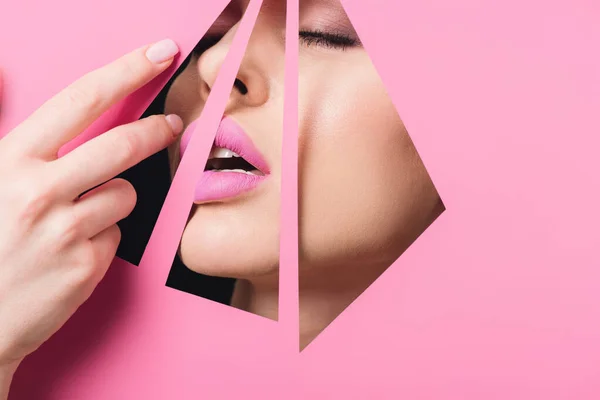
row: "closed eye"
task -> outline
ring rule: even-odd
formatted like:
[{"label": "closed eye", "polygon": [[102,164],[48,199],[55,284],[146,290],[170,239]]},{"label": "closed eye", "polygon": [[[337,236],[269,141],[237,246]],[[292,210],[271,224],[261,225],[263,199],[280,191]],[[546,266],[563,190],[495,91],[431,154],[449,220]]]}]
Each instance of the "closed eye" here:
[{"label": "closed eye", "polygon": [[308,46],[314,45],[324,47],[344,50],[350,47],[355,47],[360,44],[358,40],[353,38],[346,34],[326,32],[319,30],[303,30],[299,32],[300,39]]}]

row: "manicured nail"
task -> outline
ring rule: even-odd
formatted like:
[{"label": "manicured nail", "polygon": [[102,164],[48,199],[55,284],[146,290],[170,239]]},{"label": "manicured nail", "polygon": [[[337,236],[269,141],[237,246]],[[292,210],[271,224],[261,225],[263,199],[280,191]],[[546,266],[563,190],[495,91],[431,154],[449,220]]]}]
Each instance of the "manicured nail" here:
[{"label": "manicured nail", "polygon": [[178,116],[174,114],[166,115],[166,119],[172,130],[174,136],[176,136],[183,131],[183,123],[182,119]]},{"label": "manicured nail", "polygon": [[160,64],[174,57],[179,51],[179,49],[175,42],[169,39],[165,39],[154,44],[146,50],[146,57],[152,62],[156,64]]}]

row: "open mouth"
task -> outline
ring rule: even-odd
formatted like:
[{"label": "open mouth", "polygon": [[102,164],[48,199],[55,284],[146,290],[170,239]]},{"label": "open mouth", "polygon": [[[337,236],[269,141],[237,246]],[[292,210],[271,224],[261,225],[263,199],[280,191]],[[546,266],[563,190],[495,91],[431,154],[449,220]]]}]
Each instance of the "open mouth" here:
[{"label": "open mouth", "polygon": [[[242,127],[229,117],[223,117],[218,128],[211,150],[202,175],[195,188],[194,203],[198,204],[210,202],[220,202],[253,190],[265,180],[270,173],[270,167],[260,152],[254,145],[251,139],[244,131]],[[196,120],[185,130],[180,143],[180,156],[183,156],[196,125]]]},{"label": "open mouth", "polygon": [[264,173],[241,156],[233,151],[226,148],[213,146],[212,148],[205,167],[204,171],[225,172],[244,173],[249,175],[264,176]]}]

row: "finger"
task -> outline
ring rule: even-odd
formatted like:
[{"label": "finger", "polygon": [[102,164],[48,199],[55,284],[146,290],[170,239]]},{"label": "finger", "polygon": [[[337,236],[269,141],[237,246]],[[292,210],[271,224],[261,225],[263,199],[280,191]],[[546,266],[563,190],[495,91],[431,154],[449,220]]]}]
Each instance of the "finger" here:
[{"label": "finger", "polygon": [[117,225],[112,225],[92,238],[90,240],[94,248],[94,251],[97,256],[96,268],[97,278],[93,285],[95,285],[104,277],[116,254],[121,238],[121,232]]},{"label": "finger", "polygon": [[98,187],[87,193],[75,202],[73,209],[74,217],[81,223],[81,234],[86,238],[91,238],[128,216],[134,208],[136,201],[136,194],[132,185],[128,182],[122,179],[114,179]]},{"label": "finger", "polygon": [[63,179],[65,190],[64,195],[74,198],[87,190],[103,183],[169,145],[183,129],[183,123],[178,116],[172,115],[166,117],[162,115],[155,115],[132,123],[114,128],[106,133],[83,144],[70,153],[51,163],[51,167],[56,169],[54,173]]},{"label": "finger", "polygon": [[172,40],[164,40],[153,45],[140,48],[122,57],[117,60],[82,77],[45,103],[26,120],[10,133],[19,136],[23,151],[32,155],[54,158],[61,147],[78,135],[113,105],[144,85],[166,69],[172,62],[179,49]]}]

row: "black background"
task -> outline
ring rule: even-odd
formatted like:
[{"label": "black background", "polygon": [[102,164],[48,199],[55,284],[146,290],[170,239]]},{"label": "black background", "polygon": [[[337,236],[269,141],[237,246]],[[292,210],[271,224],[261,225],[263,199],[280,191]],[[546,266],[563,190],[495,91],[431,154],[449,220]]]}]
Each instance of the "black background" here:
[{"label": "black background", "polygon": [[[117,256],[135,265],[139,265],[140,260],[148,242],[170,186],[171,182],[167,150],[164,150],[146,159],[132,168],[119,175],[119,177],[127,180],[133,185],[137,193],[137,203],[132,213],[118,224],[122,233],[122,239],[117,252]],[[230,304],[235,279],[213,277],[199,274],[188,269],[176,254],[166,285],[167,286],[225,304]],[[163,113],[166,94],[173,81],[187,65],[192,55],[190,55],[140,118]],[[210,47],[215,41],[207,38],[200,41],[192,53],[197,55]]]}]

